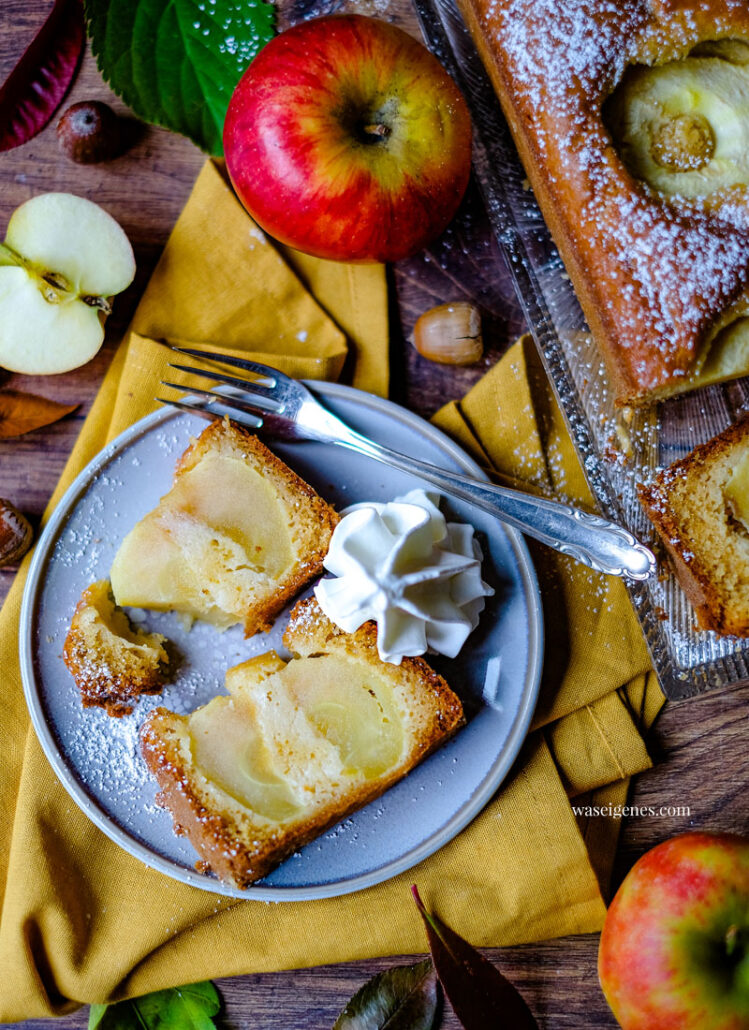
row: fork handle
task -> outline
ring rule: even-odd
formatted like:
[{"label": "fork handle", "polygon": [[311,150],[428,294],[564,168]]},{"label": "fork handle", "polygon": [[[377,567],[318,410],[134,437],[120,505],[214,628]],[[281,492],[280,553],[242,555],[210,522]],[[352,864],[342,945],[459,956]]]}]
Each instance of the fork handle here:
[{"label": "fork handle", "polygon": [[654,554],[624,528],[599,516],[581,510],[570,505],[477,480],[470,477],[440,469],[436,466],[402,454],[353,433],[346,439],[336,438],[335,442],[402,471],[415,474],[445,493],[475,505],[524,533],[598,571],[635,580],[644,580],[654,573],[656,565]]}]

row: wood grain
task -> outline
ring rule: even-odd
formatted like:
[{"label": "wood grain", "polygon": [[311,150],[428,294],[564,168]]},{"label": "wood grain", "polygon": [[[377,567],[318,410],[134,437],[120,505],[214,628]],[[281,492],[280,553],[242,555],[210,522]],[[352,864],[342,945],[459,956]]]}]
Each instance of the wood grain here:
[{"label": "wood grain", "polygon": [[[6,376],[7,384],[82,406],[76,414],[51,427],[16,440],[0,441],[0,491],[38,523],[116,345],[204,159],[188,141],[159,129],[140,127],[136,144],[123,156],[105,165],[82,167],[67,161],[58,150],[53,124],[33,141],[0,157],[0,227],[18,204],[39,191],[68,190],[99,201],[123,224],[135,247],[139,270],[136,283],[118,302],[108,329],[107,343],[95,360],[78,371],[55,377]],[[523,328],[517,301],[476,192],[472,188],[454,225],[426,252],[392,270],[393,322],[393,398],[428,417],[445,401],[460,397]],[[631,803],[652,808],[690,806],[690,815],[641,818],[625,822],[615,874],[617,884],[635,859],[651,846],[685,829],[716,829],[749,832],[747,721],[749,687],[719,691],[669,706],[656,725],[652,740],[657,766],[636,782]],[[239,1030],[328,1030],[352,993],[370,976],[400,961],[396,957],[315,969],[247,976],[217,981],[225,1004],[218,1025]],[[486,952],[520,988],[538,1018],[540,1030],[606,1030],[617,1027],[596,984],[597,937],[590,936]],[[487,352],[482,364],[460,371],[431,364],[418,356],[407,340],[419,313],[444,300],[475,299],[483,310]],[[4,0],[0,29],[0,81],[6,74],[51,6],[48,0]],[[125,114],[122,104],[108,92],[88,54],[68,100],[103,99]],[[84,1028],[88,1020],[84,1010],[57,1021],[61,1028]],[[4,596],[15,572],[0,570],[0,600]],[[443,1030],[457,1030],[459,1024],[448,1009],[441,1023]],[[17,1026],[45,1030],[50,1023],[33,1019]]]}]

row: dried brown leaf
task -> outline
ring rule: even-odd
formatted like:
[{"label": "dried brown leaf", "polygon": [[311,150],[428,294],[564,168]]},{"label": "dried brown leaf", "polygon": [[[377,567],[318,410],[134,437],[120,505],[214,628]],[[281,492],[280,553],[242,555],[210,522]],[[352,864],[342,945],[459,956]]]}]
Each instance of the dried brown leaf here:
[{"label": "dried brown leaf", "polygon": [[0,439],[16,437],[53,423],[76,410],[80,405],[65,405],[34,394],[12,390],[2,390],[0,394]]}]

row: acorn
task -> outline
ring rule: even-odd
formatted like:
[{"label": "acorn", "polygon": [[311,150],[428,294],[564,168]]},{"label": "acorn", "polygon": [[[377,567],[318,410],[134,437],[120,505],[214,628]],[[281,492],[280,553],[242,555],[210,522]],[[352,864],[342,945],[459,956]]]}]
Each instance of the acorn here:
[{"label": "acorn", "polygon": [[28,551],[32,541],[33,533],[30,523],[9,501],[0,498],[0,567],[17,562]]},{"label": "acorn", "polygon": [[87,164],[109,160],[117,156],[124,148],[124,133],[121,121],[111,107],[101,101],[89,100],[71,105],[63,114],[57,124],[57,136],[60,147],[67,157],[78,163]]}]

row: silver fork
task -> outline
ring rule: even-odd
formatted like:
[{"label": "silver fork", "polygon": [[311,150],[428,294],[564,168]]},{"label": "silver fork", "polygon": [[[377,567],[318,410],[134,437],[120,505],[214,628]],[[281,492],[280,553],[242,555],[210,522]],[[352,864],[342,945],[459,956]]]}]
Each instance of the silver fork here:
[{"label": "silver fork", "polygon": [[[244,359],[161,343],[180,354],[232,367],[254,375],[252,381],[215,370],[206,370],[180,364],[169,366],[220,384],[212,389],[191,388],[191,396],[178,401],[158,397],[158,401],[210,419],[228,416],[270,436],[286,440],[312,440],[339,445],[422,479],[445,493],[475,505],[526,534],[596,570],[641,581],[655,573],[655,555],[621,526],[572,506],[481,481],[446,470],[387,448],[361,435],[324,407],[307,386],[268,366]],[[180,385],[163,380],[163,385],[183,390]]]}]

